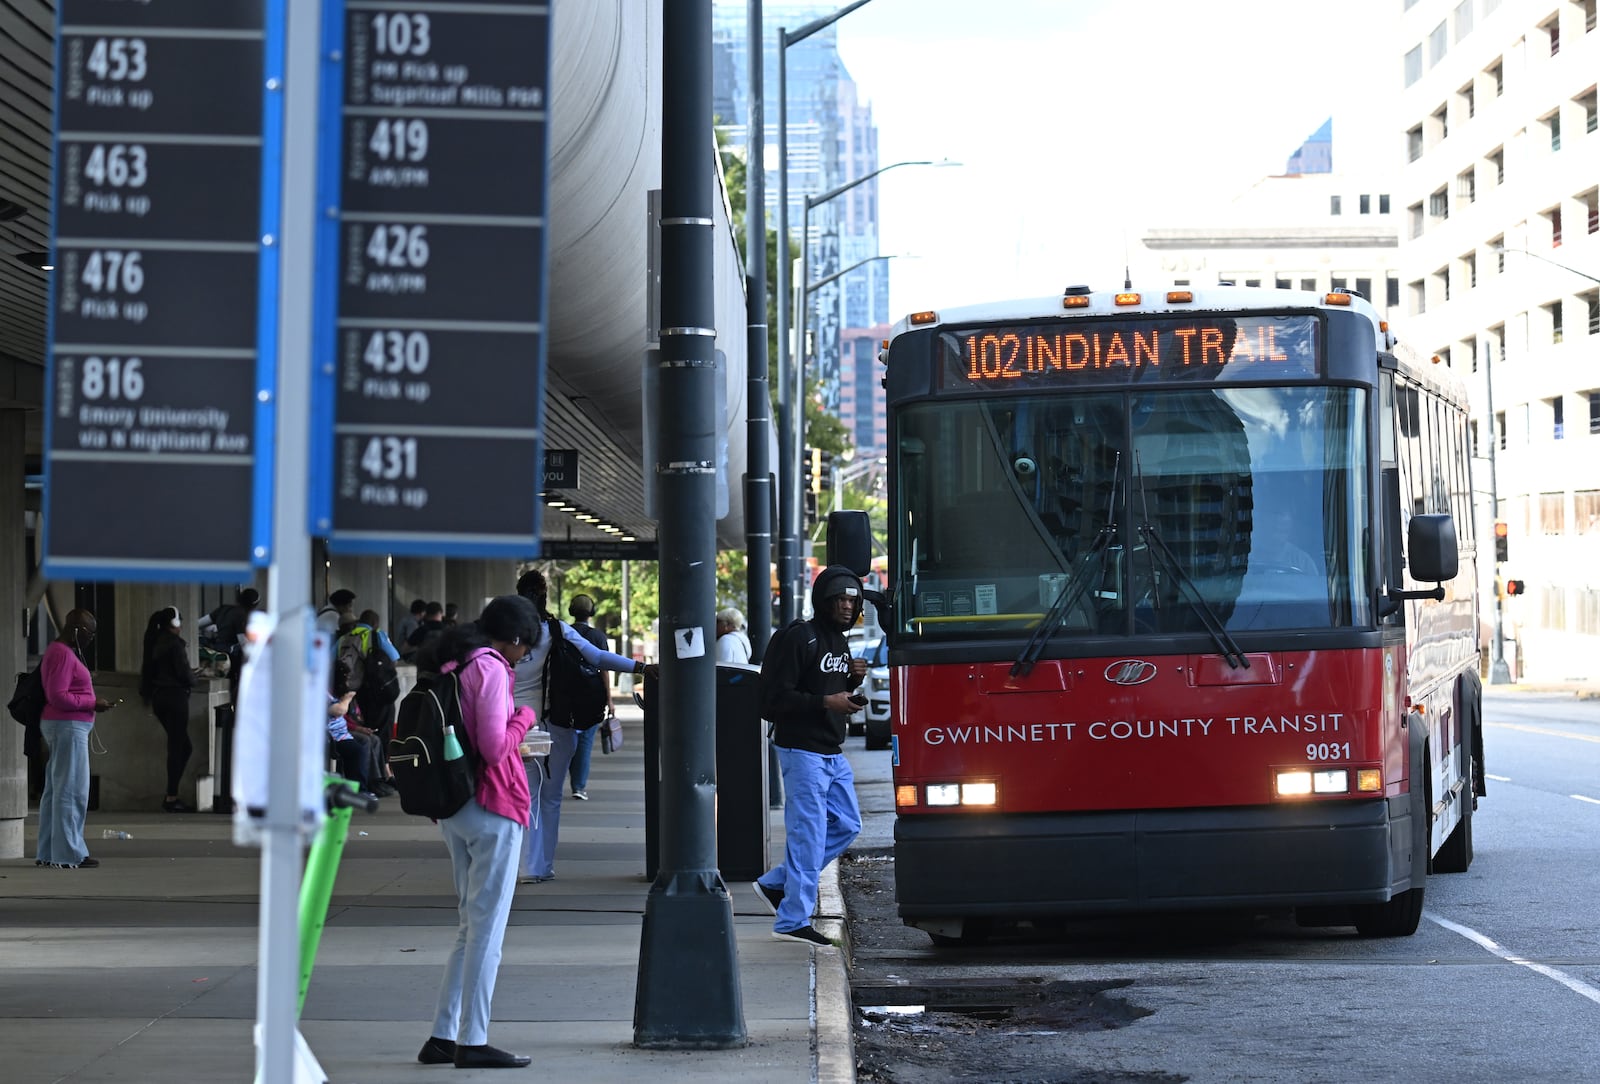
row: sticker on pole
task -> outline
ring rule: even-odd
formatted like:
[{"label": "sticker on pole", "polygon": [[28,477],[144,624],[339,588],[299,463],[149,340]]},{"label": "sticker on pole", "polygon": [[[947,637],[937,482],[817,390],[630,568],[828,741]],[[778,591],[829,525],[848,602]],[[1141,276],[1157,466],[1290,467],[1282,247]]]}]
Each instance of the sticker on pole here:
[{"label": "sticker on pole", "polygon": [[676,651],[676,657],[680,659],[692,658],[704,656],[706,652],[705,647],[706,640],[703,629],[695,627],[674,629],[674,639]]}]

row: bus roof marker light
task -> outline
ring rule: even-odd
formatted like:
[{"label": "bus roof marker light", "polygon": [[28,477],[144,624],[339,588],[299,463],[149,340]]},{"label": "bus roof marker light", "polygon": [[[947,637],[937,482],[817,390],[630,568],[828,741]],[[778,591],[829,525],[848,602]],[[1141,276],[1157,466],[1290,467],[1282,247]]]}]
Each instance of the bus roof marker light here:
[{"label": "bus roof marker light", "polygon": [[1118,292],[1114,298],[1114,304],[1118,306],[1138,306],[1141,302],[1141,295],[1136,292]]},{"label": "bus roof marker light", "polygon": [[914,326],[934,323],[938,321],[938,316],[937,312],[928,310],[911,313],[908,319],[910,324]]},{"label": "bus roof marker light", "polygon": [[1086,308],[1090,306],[1091,302],[1090,296],[1082,295],[1068,295],[1063,298],[1063,308]]},{"label": "bus roof marker light", "polygon": [[1192,291],[1175,291],[1169,291],[1166,295],[1166,301],[1170,304],[1191,303],[1194,299]]},{"label": "bus roof marker light", "polygon": [[1349,293],[1336,292],[1332,292],[1325,295],[1324,302],[1329,305],[1334,306],[1349,306],[1352,302],[1352,297]]}]

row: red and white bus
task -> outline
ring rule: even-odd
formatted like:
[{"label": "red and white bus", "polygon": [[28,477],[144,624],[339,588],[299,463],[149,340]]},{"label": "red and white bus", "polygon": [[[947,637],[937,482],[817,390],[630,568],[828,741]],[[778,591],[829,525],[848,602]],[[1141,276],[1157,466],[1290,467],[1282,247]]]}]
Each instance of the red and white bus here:
[{"label": "red and white bus", "polygon": [[1058,297],[915,314],[897,325],[885,351],[889,458],[889,653],[896,811],[895,856],[899,914],[941,942],[982,937],[995,921],[1171,911],[1292,908],[1306,924],[1352,924],[1369,936],[1409,935],[1417,929],[1427,873],[1465,870],[1472,857],[1471,816],[1483,783],[1474,532],[1465,392],[1446,368],[1405,351],[1361,296],[1224,287],[1144,293],[1071,287]]}]

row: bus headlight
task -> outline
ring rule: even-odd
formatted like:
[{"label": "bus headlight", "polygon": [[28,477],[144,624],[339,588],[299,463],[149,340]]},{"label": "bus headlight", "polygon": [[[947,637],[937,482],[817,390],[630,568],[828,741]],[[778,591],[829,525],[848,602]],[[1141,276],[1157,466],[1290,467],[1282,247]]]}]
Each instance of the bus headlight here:
[{"label": "bus headlight", "polygon": [[1281,797],[1296,797],[1309,795],[1312,790],[1312,781],[1311,772],[1304,770],[1279,771],[1276,776],[1276,786],[1277,794]]},{"label": "bus headlight", "polygon": [[1348,772],[1343,769],[1319,771],[1312,773],[1312,789],[1315,794],[1345,793],[1348,789]]},{"label": "bus headlight", "polygon": [[961,789],[961,804],[971,806],[994,806],[997,801],[997,786],[992,782],[964,783]]},{"label": "bus headlight", "polygon": [[992,781],[963,783],[932,783],[926,785],[924,791],[926,805],[930,807],[994,807],[998,800],[998,786]]},{"label": "bus headlight", "polygon": [[960,785],[953,783],[927,784],[926,791],[926,803],[931,807],[952,807],[960,804]]}]

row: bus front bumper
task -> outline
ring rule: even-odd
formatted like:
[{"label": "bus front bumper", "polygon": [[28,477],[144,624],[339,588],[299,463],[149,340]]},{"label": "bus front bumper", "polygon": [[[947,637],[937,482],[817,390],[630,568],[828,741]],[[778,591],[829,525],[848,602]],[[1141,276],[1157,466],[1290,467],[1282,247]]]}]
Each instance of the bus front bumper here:
[{"label": "bus front bumper", "polygon": [[1034,918],[1192,910],[1329,906],[1383,902],[1412,885],[1410,799],[1398,798],[1238,808],[1078,813],[970,815],[900,815],[895,826],[896,893],[902,919],[967,917]]}]

